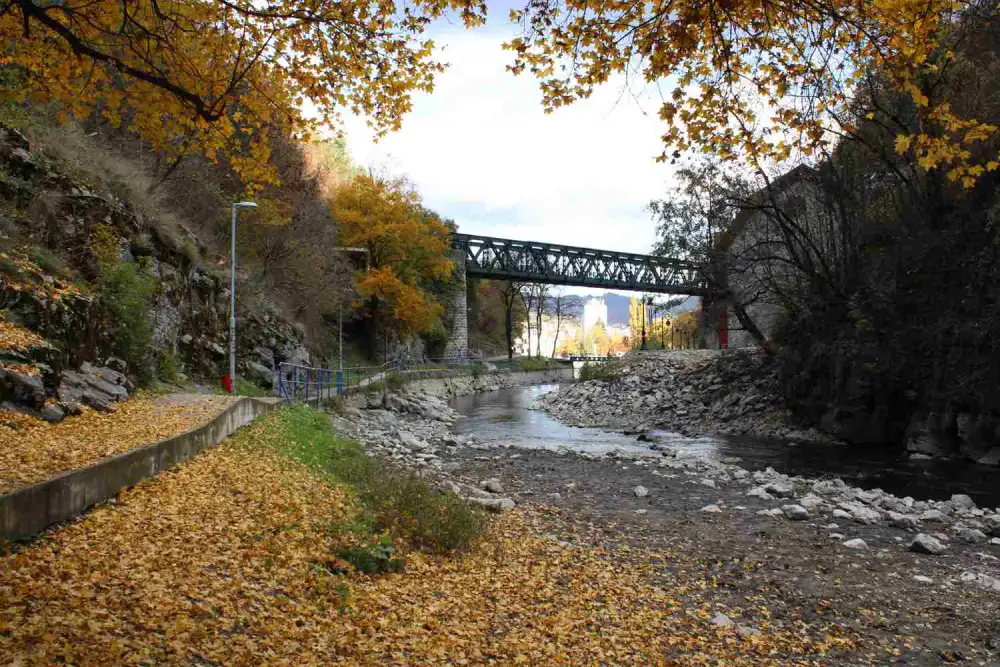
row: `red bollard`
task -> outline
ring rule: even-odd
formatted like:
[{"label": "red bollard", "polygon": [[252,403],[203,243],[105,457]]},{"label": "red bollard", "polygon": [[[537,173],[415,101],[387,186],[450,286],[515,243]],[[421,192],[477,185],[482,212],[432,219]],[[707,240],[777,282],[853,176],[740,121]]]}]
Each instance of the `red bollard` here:
[{"label": "red bollard", "polygon": [[224,391],[225,392],[230,394],[234,393],[232,377],[227,374],[221,377],[222,386]]}]

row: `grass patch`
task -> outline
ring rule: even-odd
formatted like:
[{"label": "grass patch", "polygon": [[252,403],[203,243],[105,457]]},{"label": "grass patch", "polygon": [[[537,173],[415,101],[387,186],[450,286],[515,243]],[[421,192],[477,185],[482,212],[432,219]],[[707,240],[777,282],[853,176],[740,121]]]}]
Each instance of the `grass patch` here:
[{"label": "grass patch", "polygon": [[538,371],[545,370],[556,367],[556,365],[551,359],[540,357],[527,357],[517,360],[519,367],[521,371]]},{"label": "grass patch", "polygon": [[369,457],[358,443],[338,437],[332,430],[328,416],[306,406],[292,406],[275,414],[275,424],[284,437],[277,439],[279,452],[306,465],[315,472],[329,475],[339,482],[352,487],[363,510],[361,521],[376,535],[386,533],[414,548],[437,552],[465,552],[484,532],[486,521],[485,514],[453,494],[441,492],[413,473],[391,468]]},{"label": "grass patch", "polygon": [[258,397],[270,396],[269,392],[257,385],[251,381],[241,377],[237,377],[234,384],[234,393],[239,396]]},{"label": "grass patch", "polygon": [[405,373],[394,371],[389,371],[380,379],[365,385],[365,392],[372,393],[382,391],[386,391],[390,393],[396,393],[401,390],[407,380]]}]

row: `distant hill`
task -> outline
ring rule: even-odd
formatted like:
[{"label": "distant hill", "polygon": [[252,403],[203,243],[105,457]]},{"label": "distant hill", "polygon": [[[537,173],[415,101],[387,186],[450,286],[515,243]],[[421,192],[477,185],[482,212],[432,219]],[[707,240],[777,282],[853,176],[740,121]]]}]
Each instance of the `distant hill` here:
[{"label": "distant hill", "polygon": [[[597,295],[597,298],[603,298],[608,308],[608,317],[611,325],[627,326],[629,319],[629,305],[632,297],[617,293],[607,292],[602,295]],[[581,317],[584,304],[587,300],[595,297],[588,297],[576,295],[565,295],[563,302],[563,308],[564,314],[574,317]],[[698,297],[689,297],[684,301],[670,310],[676,314],[693,310],[698,306]],[[666,294],[656,298],[656,302],[662,302],[667,299]],[[548,308],[551,313],[555,305],[551,297]]]}]

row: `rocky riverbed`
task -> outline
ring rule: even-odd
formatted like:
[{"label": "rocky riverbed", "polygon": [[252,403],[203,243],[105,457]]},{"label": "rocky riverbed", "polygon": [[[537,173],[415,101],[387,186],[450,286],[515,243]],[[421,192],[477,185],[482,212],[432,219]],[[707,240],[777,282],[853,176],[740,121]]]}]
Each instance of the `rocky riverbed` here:
[{"label": "rocky riverbed", "polygon": [[637,432],[660,429],[687,434],[715,433],[794,438],[800,440],[820,440],[826,437],[815,429],[796,428],[778,393],[775,369],[761,356],[752,352],[736,351],[723,355],[713,351],[673,351],[635,354],[613,363],[611,371],[618,379],[580,382],[546,396],[539,405],[563,422],[579,426],[603,427]]},{"label": "rocky riverbed", "polygon": [[[415,469],[441,487],[497,512],[528,502],[547,508],[553,539],[682,554],[704,565],[706,584],[714,589],[709,601],[720,614],[719,623],[731,622],[750,635],[762,601],[778,619],[793,624],[832,614],[877,647],[876,654],[857,652],[826,664],[939,664],[946,661],[993,666],[1000,655],[1000,508],[981,508],[961,493],[942,500],[917,499],[853,487],[839,479],[812,479],[785,475],[772,469],[747,471],[736,458],[717,460],[696,457],[652,441],[648,452],[611,451],[607,453],[525,450],[512,443],[483,442],[474,435],[455,435],[451,428],[461,417],[446,400],[463,392],[500,388],[502,380],[470,380],[445,387],[371,395],[344,406],[335,421],[337,429],[362,441],[371,453],[400,466]],[[715,401],[734,418],[716,422],[718,410],[704,404],[684,426],[693,433],[697,425],[724,423],[751,430],[771,424],[719,395]],[[770,406],[764,379],[747,405]],[[664,374],[664,383],[691,370],[683,364]],[[609,407],[609,413],[627,421],[626,410]],[[706,377],[704,391],[718,392]],[[650,414],[638,406],[629,415]],[[664,426],[651,419],[642,426]],[[559,393],[574,394],[579,385]]]}]

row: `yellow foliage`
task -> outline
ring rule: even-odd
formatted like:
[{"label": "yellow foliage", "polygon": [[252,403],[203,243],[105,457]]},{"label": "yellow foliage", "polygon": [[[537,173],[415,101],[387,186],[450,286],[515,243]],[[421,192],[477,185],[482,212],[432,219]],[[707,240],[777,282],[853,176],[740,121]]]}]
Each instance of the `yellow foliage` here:
[{"label": "yellow foliage", "polygon": [[0,411],[0,493],[43,480],[57,473],[91,464],[102,458],[116,454],[184,432],[213,418],[235,399],[227,396],[192,396],[182,398],[166,397],[154,399],[136,398],[120,404],[114,412],[103,413],[84,408],[83,414],[52,424],[15,412]]},{"label": "yellow foliage", "polygon": [[565,545],[543,535],[553,530],[544,510],[517,509],[496,520],[485,542],[463,558],[408,553],[405,572],[374,577],[330,572],[343,564],[333,556],[349,538],[341,528],[359,515],[349,493],[275,453],[268,416],[190,462],[122,493],[115,503],[100,506],[79,521],[60,526],[40,540],[0,558],[0,654],[12,663],[108,664],[469,665],[689,665],[704,664],[756,666],[827,664],[829,652],[858,647],[857,635],[839,618],[769,620],[770,592],[753,597],[746,610],[760,633],[742,638],[735,628],[716,627],[709,618],[720,608],[712,602],[703,564],[690,558],[637,549],[608,552],[585,544]]},{"label": "yellow foliage", "polygon": [[661,161],[694,147],[728,161],[742,157],[754,164],[794,157],[788,139],[795,136],[798,150],[807,156],[829,147],[842,133],[852,133],[850,108],[863,76],[872,71],[881,72],[895,89],[909,96],[917,107],[919,133],[896,144],[902,154],[913,142],[914,158],[923,169],[956,168],[963,181],[976,179],[969,147],[996,135],[997,127],[981,119],[960,117],[946,104],[932,104],[928,94],[943,66],[956,56],[938,47],[947,29],[958,24],[960,13],[974,4],[968,0],[836,0],[772,2],[757,0],[727,0],[723,2],[677,0],[664,4],[610,0],[598,3],[539,0],[511,13],[511,20],[522,24],[524,33],[504,46],[514,53],[513,73],[530,72],[539,78],[547,111],[589,96],[595,87],[622,73],[638,68],[646,81],[671,80],[673,95],[663,102],[659,115],[667,124]]},{"label": "yellow foliage", "polygon": [[357,279],[357,291],[364,299],[376,299],[389,305],[392,319],[392,327],[401,338],[414,334],[429,331],[443,312],[443,308],[440,304],[431,302],[421,290],[402,281],[394,272],[392,267],[382,267],[361,273]]},{"label": "yellow foliage", "polygon": [[386,302],[391,310],[395,328],[402,337],[430,330],[443,311],[440,305],[433,302],[423,290],[430,281],[444,281],[451,277],[455,267],[448,256],[450,248],[450,229],[438,216],[423,207],[416,192],[404,180],[389,181],[363,173],[334,191],[331,198],[331,213],[339,225],[341,244],[366,248],[368,269],[357,274],[357,289],[363,297]]},{"label": "yellow foliage", "polygon": [[[486,8],[474,0],[418,0],[400,12],[395,3],[379,0],[278,0],[265,6],[250,0],[67,0],[50,4],[17,0],[0,15],[0,31],[5,47],[0,63],[17,67],[24,77],[24,98],[61,105],[64,113],[82,119],[97,113],[114,126],[126,124],[168,160],[195,149],[214,161],[224,156],[250,189],[277,180],[269,160],[268,126],[279,125],[302,139],[335,122],[339,108],[368,114],[380,134],[398,128],[403,114],[410,109],[412,91],[430,91],[442,64],[432,58],[433,44],[422,36],[428,21],[456,8],[468,26],[482,22]],[[312,120],[302,111],[307,105],[318,114]]]},{"label": "yellow foliage", "polygon": [[7,320],[1,311],[0,313],[0,351],[24,351],[36,347],[40,347],[47,346],[47,343],[42,337],[31,331],[15,324]]}]

